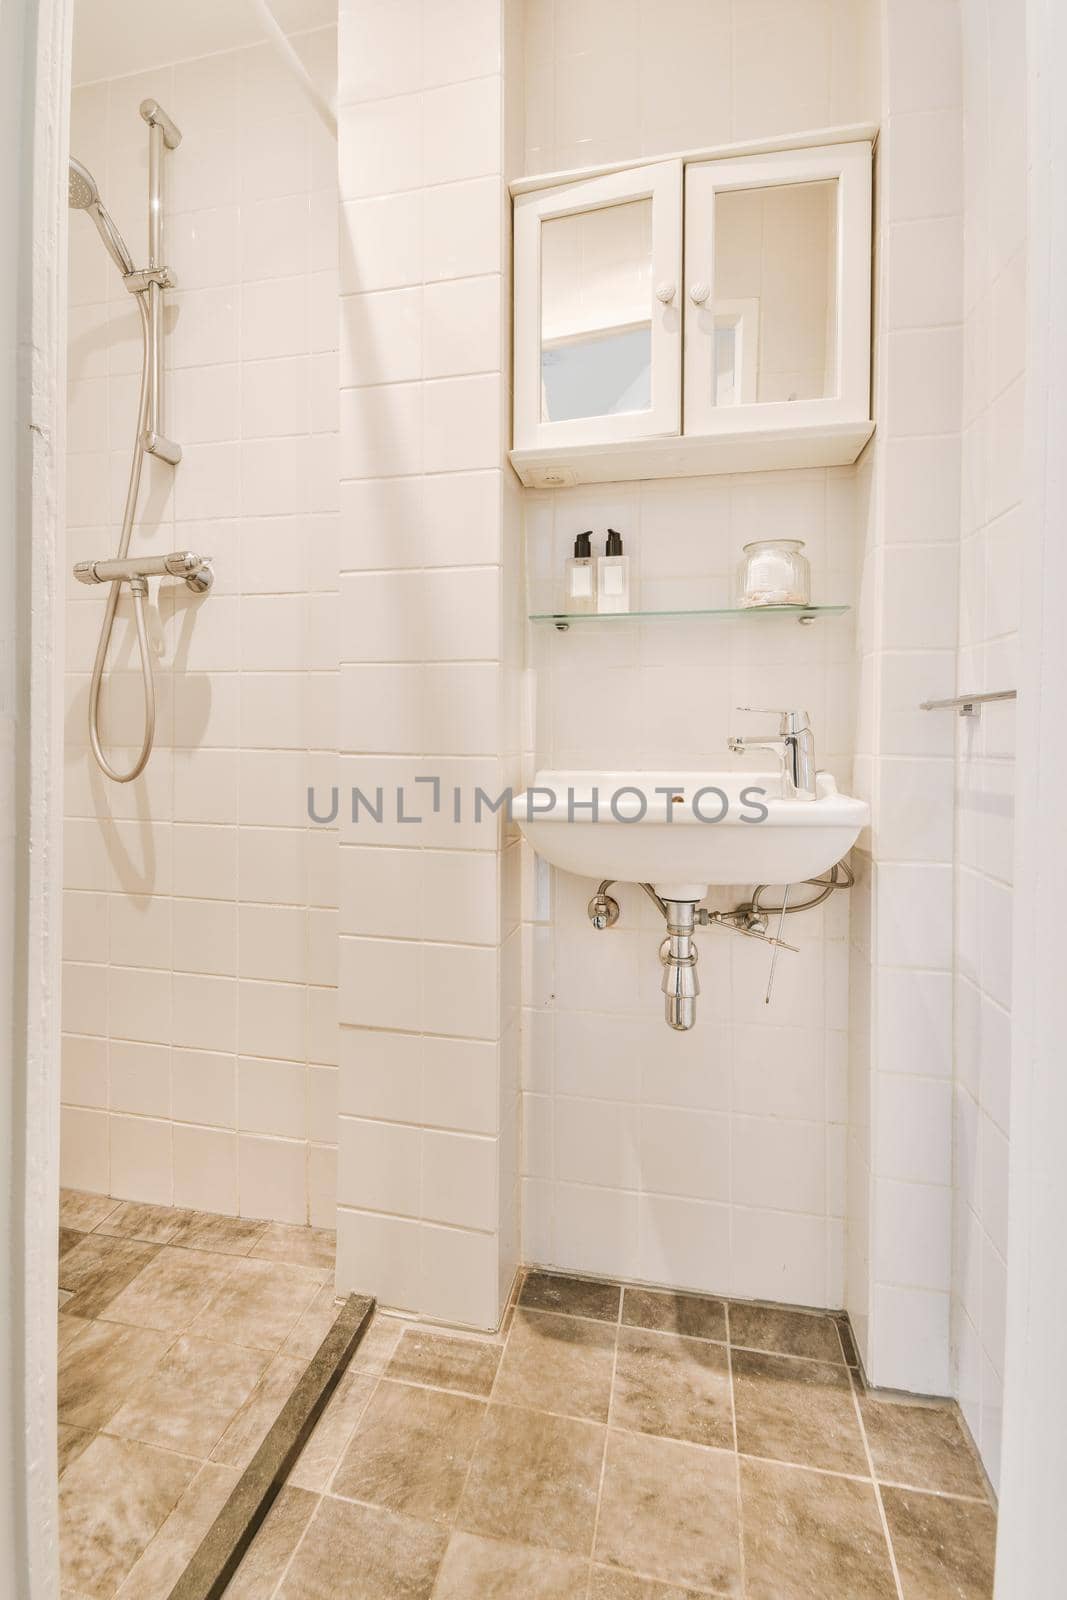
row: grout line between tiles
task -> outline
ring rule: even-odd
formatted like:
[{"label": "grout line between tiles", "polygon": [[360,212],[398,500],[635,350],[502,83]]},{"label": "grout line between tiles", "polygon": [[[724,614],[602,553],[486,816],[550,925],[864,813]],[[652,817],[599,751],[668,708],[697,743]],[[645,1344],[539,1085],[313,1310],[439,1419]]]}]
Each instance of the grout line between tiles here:
[{"label": "grout line between tiles", "polygon": [[315,1496],[316,1503],[289,1556],[282,1568],[267,1600],[273,1600],[280,1592],[284,1585],[289,1572],[317,1515],[325,1495],[319,1491]]},{"label": "grout line between tiles", "polygon": [[[484,1398],[484,1406],[476,1439],[472,1448],[462,1487],[457,1497],[449,1531],[449,1542],[458,1525],[457,1520],[470,1479],[475,1461],[483,1439],[507,1347],[510,1340],[512,1323],[502,1343],[500,1358],[495,1369],[489,1392]],[[434,1579],[434,1583],[429,1600],[437,1593],[441,1569],[444,1563],[444,1556]],[[448,1547],[446,1542],[445,1551],[446,1556]]]},{"label": "grout line between tiles", "polygon": [[730,1341],[730,1308],[728,1302],[724,1302],[724,1314],[726,1321],[726,1349],[735,1469],[737,1516],[737,1534],[741,1591],[742,1596],[747,1593],[747,1583],[744,1538],[744,1510],[741,1477],[741,1459],[738,1440],[737,1413],[732,1360],[733,1351]]},{"label": "grout line between tiles", "polygon": [[875,1476],[873,1458],[859,1402],[858,1388],[850,1373],[849,1384],[855,1413],[873,1485],[876,1502],[888,1553],[892,1573],[897,1592],[898,1600],[905,1600],[904,1592],[893,1545],[880,1486]]},{"label": "grout line between tiles", "polygon": [[625,1296],[624,1287],[620,1284],[618,1292],[619,1296],[615,1325],[615,1334],[612,1357],[612,1366],[607,1415],[604,1427],[604,1438],[592,1533],[589,1552],[589,1570],[586,1587],[587,1600],[591,1593],[593,1577],[593,1563],[595,1559],[607,1458],[615,1399],[620,1334]]}]

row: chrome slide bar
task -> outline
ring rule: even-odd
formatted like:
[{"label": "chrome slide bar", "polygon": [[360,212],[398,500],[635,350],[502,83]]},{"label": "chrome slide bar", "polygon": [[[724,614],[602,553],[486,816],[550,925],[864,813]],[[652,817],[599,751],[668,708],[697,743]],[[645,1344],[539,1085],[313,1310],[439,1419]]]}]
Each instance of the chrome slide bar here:
[{"label": "chrome slide bar", "polygon": [[146,280],[137,289],[148,294],[150,361],[147,424],[144,437],[144,449],[175,466],[181,459],[181,447],[164,434],[164,288],[173,286],[173,279],[164,262],[163,151],[176,149],[181,140],[181,132],[155,100],[146,98],[140,105],[140,115],[149,127],[149,258],[147,271],[134,276]]}]

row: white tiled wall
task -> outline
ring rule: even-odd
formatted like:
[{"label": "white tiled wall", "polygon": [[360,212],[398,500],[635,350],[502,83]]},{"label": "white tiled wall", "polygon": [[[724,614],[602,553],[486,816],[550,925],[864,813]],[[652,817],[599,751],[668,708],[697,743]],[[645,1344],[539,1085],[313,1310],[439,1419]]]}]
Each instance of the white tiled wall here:
[{"label": "white tiled wall", "polygon": [[[1026,291],[1026,101],[1025,6],[1018,0],[965,0],[962,9],[964,118],[964,342],[962,515],[960,556],[959,687],[978,690],[1016,687],[1018,681],[1017,638],[1020,604]],[[978,723],[960,724],[957,752],[956,1051],[956,1228],[953,1288],[953,1335],[960,1401],[994,1484],[999,1482],[1004,1356],[1011,1038],[1010,1018],[1015,705],[988,706]]]},{"label": "white tiled wall", "polygon": [[[336,831],[307,824],[306,784],[333,777],[336,660],[337,192],[335,147],[271,48],[264,44],[74,89],[71,150],[91,169],[138,263],[145,252],[147,134],[137,106],[152,94],[182,127],[184,141],[168,160],[167,254],[180,286],[168,299],[169,431],[185,450],[178,470],[148,459],[133,551],[194,548],[215,558],[216,587],[201,600],[176,583],[153,584],[150,618],[159,709],[155,750],[143,777],[127,787],[111,784],[96,770],[87,748],[87,689],[105,595],[70,581],[68,606],[63,1127],[63,1181],[118,1196],[332,1227],[336,1130]],[[71,214],[68,561],[114,553],[128,471],[140,357],[135,310],[86,216]],[[140,744],[142,709],[136,647],[127,615],[117,625],[106,699],[106,741],[123,764]],[[334,28],[296,36],[296,47],[328,93],[337,70]]]},{"label": "white tiled wall", "polygon": [[870,120],[877,113],[878,0],[524,0],[526,55],[525,163],[527,172],[547,172]]},{"label": "white tiled wall", "polygon": [[[717,930],[699,934],[702,990],[695,1032],[673,1035],[663,1020],[658,951],[663,926],[640,890],[621,885],[622,920],[611,931],[593,931],[585,912],[594,884],[536,866],[528,856],[525,869],[524,1252],[527,1260],[708,1290],[828,1305],[844,1302],[849,908],[845,895],[787,925],[800,954],[782,954],[772,1007],[763,1005],[769,949]],[[682,4],[563,4],[526,0],[526,171],[535,172],[877,117],[876,11],[865,3]],[[736,711],[737,705],[802,706],[812,714],[820,763],[850,783],[856,680],[852,616],[804,627],[776,621],[658,623],[556,633],[529,628],[530,704],[526,766],[735,766],[725,747],[729,733],[774,727]],[[631,560],[634,606],[657,608],[728,605],[742,543],[778,534],[806,540],[816,600],[855,605],[863,512],[853,468],[598,487],[525,496],[529,610],[559,607],[563,566],[577,533],[592,528],[599,546],[609,526],[622,532]],[[714,896],[716,906],[745,898],[749,885]]]},{"label": "white tiled wall", "polygon": [[[721,1292],[835,1306],[843,1302],[848,908],[845,896],[789,922],[787,937],[800,953],[781,955],[772,1006],[763,1004],[770,948],[714,929],[699,934],[701,993],[696,1030],[674,1035],[664,1023],[658,955],[663,920],[635,886],[616,887],[623,917],[609,932],[592,929],[585,910],[596,883],[543,867],[528,856],[526,867],[527,950],[524,1073],[524,1244],[528,1260]],[[611,631],[530,627],[533,715],[528,767],[651,767],[670,772],[737,767],[766,772],[766,758],[729,756],[728,733],[775,728],[734,708],[744,704],[804,707],[812,716],[820,762],[847,785],[851,769],[854,676],[852,618],[846,615],[810,627],[769,619],[612,624]],[[812,558],[814,593],[825,604],[855,599],[855,502],[850,469],[529,493],[525,515],[531,609],[559,607],[559,579],[576,532],[613,526],[623,532],[640,606],[728,605],[741,544],[773,530],[804,539]],[[726,907],[747,898],[752,885],[714,892],[708,903]]]},{"label": "white tiled wall", "polygon": [[[503,847],[499,817],[470,821],[475,786],[495,796],[513,773],[518,749],[520,502],[504,457],[508,436],[509,290],[505,196],[505,74],[513,56],[508,5],[482,0],[450,6],[404,2],[344,8],[341,18],[342,356],[341,425],[341,773],[344,789],[386,790],[388,813],[382,826],[342,814],[339,1012],[341,1027],[338,1271],[340,1287],[371,1291],[385,1304],[446,1321],[496,1327],[518,1260],[517,1158],[519,1029],[518,850]],[[396,787],[406,787],[405,812],[426,818],[418,825],[397,821]],[[440,778],[442,800],[435,812],[432,790],[417,778]],[[452,792],[464,793],[464,821],[453,821]]]},{"label": "white tiled wall", "polygon": [[954,779],[952,718],[921,712],[919,701],[953,694],[956,660],[962,335],[959,32],[956,0],[886,6],[883,99],[877,175],[874,388],[877,431],[860,473],[866,525],[859,621],[860,684],[855,789],[872,803],[872,824],[853,906],[851,974],[848,1305],[869,1375],[879,1385],[944,1394],[952,1391],[949,1331],[953,1198],[951,1153]]},{"label": "white tiled wall", "polygon": [[870,508],[860,624],[862,665],[856,784],[875,808],[866,892],[854,900],[849,1168],[849,1306],[875,1383],[957,1394],[994,1484],[999,1470],[1006,1275],[1014,706],[992,706],[974,723],[917,709],[922,699],[1015,686],[1021,532],[1025,294],[1025,7],[944,0],[936,6],[887,8],[886,113],[879,150],[876,390],[880,427],[868,460]]}]

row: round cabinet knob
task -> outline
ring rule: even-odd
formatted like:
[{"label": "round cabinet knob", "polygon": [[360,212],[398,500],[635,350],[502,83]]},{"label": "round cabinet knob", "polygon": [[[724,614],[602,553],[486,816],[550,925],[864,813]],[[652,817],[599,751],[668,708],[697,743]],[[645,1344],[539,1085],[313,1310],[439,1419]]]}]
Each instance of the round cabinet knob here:
[{"label": "round cabinet knob", "polygon": [[690,299],[694,304],[701,305],[708,299],[710,292],[710,285],[702,280],[691,285],[689,292]]},{"label": "round cabinet knob", "polygon": [[659,284],[655,291],[656,297],[662,304],[667,305],[672,303],[676,294],[676,284],[667,282]]}]

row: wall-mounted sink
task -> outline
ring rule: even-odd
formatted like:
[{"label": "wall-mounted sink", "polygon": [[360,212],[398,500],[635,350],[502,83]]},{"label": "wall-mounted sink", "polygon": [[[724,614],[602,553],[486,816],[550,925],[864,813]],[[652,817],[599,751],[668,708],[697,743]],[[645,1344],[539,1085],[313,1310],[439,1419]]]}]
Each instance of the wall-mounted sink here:
[{"label": "wall-mounted sink", "polygon": [[513,817],[536,852],[557,867],[590,878],[651,884],[665,901],[701,901],[709,885],[785,884],[799,882],[825,871],[845,856],[870,816],[867,803],[839,792],[831,775],[819,772],[815,798],[783,798],[782,772],[545,771],[513,803]]}]

